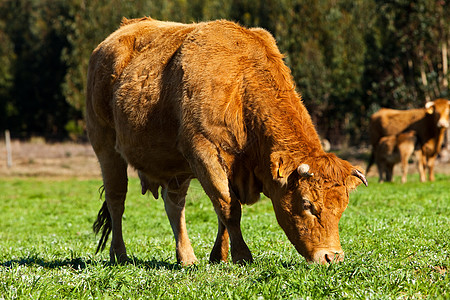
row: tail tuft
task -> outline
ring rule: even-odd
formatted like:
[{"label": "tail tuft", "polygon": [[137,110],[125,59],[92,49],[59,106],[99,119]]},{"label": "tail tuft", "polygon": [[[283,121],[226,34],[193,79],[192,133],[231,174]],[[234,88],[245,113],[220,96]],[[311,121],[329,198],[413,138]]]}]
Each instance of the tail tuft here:
[{"label": "tail tuft", "polygon": [[[112,225],[111,218],[107,205],[106,201],[104,201],[102,207],[99,212],[96,220],[93,225],[93,230],[95,234],[98,234],[102,230],[102,234],[100,239],[96,250],[96,254],[99,252],[103,251],[105,247],[108,240],[109,234],[111,233],[112,229]],[[104,191],[104,190],[103,186],[99,191],[100,191],[100,198],[101,198]]]}]

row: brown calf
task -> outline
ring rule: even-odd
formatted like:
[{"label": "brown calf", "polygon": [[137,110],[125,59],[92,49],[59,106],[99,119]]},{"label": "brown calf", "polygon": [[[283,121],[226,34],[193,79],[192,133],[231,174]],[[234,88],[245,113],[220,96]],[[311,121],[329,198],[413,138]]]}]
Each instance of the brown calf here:
[{"label": "brown calf", "polygon": [[375,152],[375,161],[377,165],[379,173],[379,181],[381,182],[385,180],[391,182],[393,178],[393,169],[395,164],[401,162],[402,170],[402,183],[407,182],[408,162],[409,158],[414,151],[416,140],[415,132],[413,130],[395,135],[387,136],[381,138]]}]

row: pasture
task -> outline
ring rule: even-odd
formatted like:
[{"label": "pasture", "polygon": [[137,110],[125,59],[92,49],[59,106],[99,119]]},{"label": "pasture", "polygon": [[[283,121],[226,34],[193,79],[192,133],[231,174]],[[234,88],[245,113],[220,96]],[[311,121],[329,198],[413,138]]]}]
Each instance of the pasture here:
[{"label": "pasture", "polygon": [[435,182],[420,183],[417,175],[409,176],[407,184],[390,183],[378,184],[375,177],[369,178],[369,188],[361,187],[350,196],[350,204],[340,220],[340,237],[347,258],[343,264],[324,266],[307,263],[295,250],[278,225],[269,199],[264,197],[256,205],[244,207],[242,221],[243,234],[255,258],[255,263],[243,266],[226,263],[210,265],[208,259],[217,230],[216,216],[210,203],[197,181],[192,182],[187,198],[186,215],[189,234],[199,262],[196,266],[183,268],[176,264],[174,239],[161,200],[141,195],[139,181],[135,178],[130,179],[124,222],[124,235],[129,255],[135,261],[127,265],[110,265],[107,251],[94,255],[97,239],[92,232],[92,224],[101,205],[98,192],[102,181],[89,179],[1,178],[0,184],[0,299],[43,299],[54,298],[77,299],[283,299],[386,299],[437,298],[448,299],[450,295],[450,198],[449,188],[450,176],[438,174]]}]

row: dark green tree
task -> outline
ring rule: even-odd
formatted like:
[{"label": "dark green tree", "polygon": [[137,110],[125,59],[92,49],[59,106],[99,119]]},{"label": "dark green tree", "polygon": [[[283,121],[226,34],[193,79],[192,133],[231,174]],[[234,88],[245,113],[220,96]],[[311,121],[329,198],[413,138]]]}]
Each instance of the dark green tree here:
[{"label": "dark green tree", "polygon": [[[13,78],[8,101],[8,112],[6,116],[6,122],[16,135],[25,137],[33,134],[46,136],[50,138],[60,137],[65,134],[64,127],[71,110],[65,99],[60,86],[66,71],[66,66],[60,59],[63,49],[68,46],[66,29],[62,21],[65,17],[67,10],[64,2],[40,1],[29,1],[20,0],[1,2],[1,20],[9,25],[5,27],[4,32],[12,43],[15,58],[10,66]],[[52,2],[50,7],[48,2]]]},{"label": "dark green tree", "polygon": [[11,90],[13,83],[14,78],[12,71],[12,66],[15,60],[16,60],[14,51],[13,50],[13,45],[9,37],[5,31],[6,23],[0,20],[0,88],[0,128],[5,129],[9,127],[7,120],[8,118],[16,113],[12,102]]},{"label": "dark green tree", "polygon": [[335,144],[360,141],[367,138],[366,130],[370,115],[381,107],[409,108],[422,106],[426,100],[449,95],[448,49],[450,41],[450,5],[448,0],[331,0],[151,0],[124,1],[120,0],[0,0],[0,129],[10,128],[14,136],[26,137],[35,134],[53,137],[79,136],[84,134],[84,108],[87,67],[91,51],[120,24],[122,17],[133,18],[147,16],[167,21],[194,22],[223,18],[236,21],[245,26],[257,26],[265,28],[274,35],[296,82],[298,88],[322,136],[328,138]]},{"label": "dark green tree", "polygon": [[376,11],[378,11],[376,29],[366,34],[366,41],[371,47],[371,51],[366,60],[366,76],[363,84],[374,107],[368,110],[374,111],[381,106],[387,107],[404,108],[421,107],[427,101],[442,96],[448,96],[448,87],[445,83],[443,50],[448,44],[450,18],[448,1],[420,0],[413,1],[399,0],[392,0],[387,2],[377,1]]}]

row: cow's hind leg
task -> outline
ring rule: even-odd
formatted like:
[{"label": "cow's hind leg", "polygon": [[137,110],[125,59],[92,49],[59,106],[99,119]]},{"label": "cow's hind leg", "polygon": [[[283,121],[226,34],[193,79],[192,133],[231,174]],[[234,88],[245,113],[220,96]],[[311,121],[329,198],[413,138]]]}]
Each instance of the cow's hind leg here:
[{"label": "cow's hind leg", "polygon": [[185,265],[191,265],[198,261],[195,255],[188,236],[185,220],[185,198],[189,185],[190,179],[180,180],[175,179],[171,180],[167,186],[163,187],[162,196],[164,200],[166,212],[172,228],[176,243],[176,255],[178,263]]},{"label": "cow's hind leg", "polygon": [[379,162],[378,164],[377,162],[377,166],[379,175],[379,183],[380,183],[384,182],[384,178],[385,168],[383,163]]},{"label": "cow's hind leg", "polygon": [[122,233],[122,218],[124,210],[124,206],[127,190],[127,164],[120,154],[114,148],[115,139],[114,134],[109,133],[105,130],[100,138],[96,138],[90,135],[91,142],[100,164],[103,178],[105,197],[105,201],[94,224],[94,231],[98,233],[102,229],[102,234],[97,251],[103,250],[110,232],[112,231],[112,238],[110,250],[110,259],[111,263],[119,262],[120,263],[126,262],[128,259]]},{"label": "cow's hind leg", "polygon": [[389,163],[387,164],[386,165],[386,181],[388,182],[392,182],[393,180],[393,174],[394,164],[390,163]]}]

